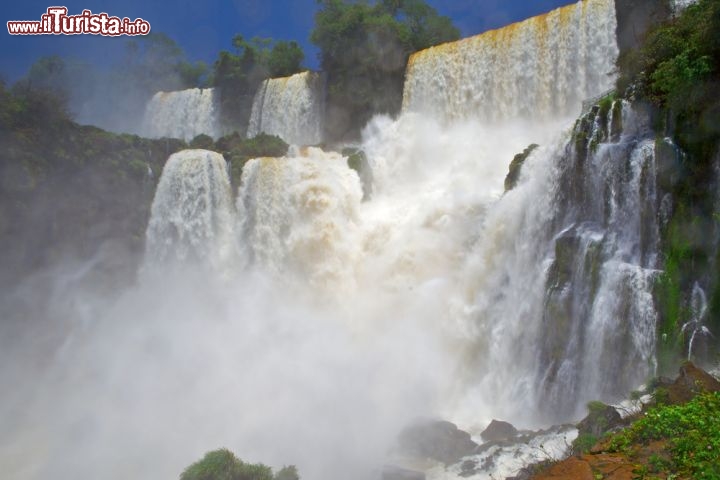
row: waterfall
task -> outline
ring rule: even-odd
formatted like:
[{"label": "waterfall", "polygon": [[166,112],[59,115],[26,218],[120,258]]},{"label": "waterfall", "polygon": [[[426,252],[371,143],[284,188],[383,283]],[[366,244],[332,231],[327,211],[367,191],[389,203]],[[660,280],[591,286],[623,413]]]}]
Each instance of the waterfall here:
[{"label": "waterfall", "polygon": [[611,0],[585,0],[509,26],[455,42],[444,44],[415,53],[408,61],[402,111],[424,112],[448,120],[477,118],[485,122],[511,121],[520,118],[530,121],[539,121],[560,116],[577,115],[583,100],[613,87],[614,62],[617,55],[615,2]]},{"label": "waterfall", "polygon": [[696,281],[692,290],[690,306],[691,319],[683,325],[681,331],[689,337],[688,346],[688,354],[687,359],[691,362],[695,341],[701,337],[713,337],[712,332],[704,325],[707,314],[707,299],[704,291]]},{"label": "waterfall", "polygon": [[269,79],[264,81],[259,88],[254,99],[247,136],[251,138],[261,133],[265,133],[279,136],[288,143],[300,145],[311,145],[321,143],[323,130],[322,117],[324,113],[324,79],[321,74],[312,72],[301,72],[288,77]]},{"label": "waterfall", "polygon": [[346,159],[335,153],[326,153],[319,149],[310,147],[297,152],[292,158],[262,158],[249,161],[244,167],[238,202],[241,241],[250,257],[264,268],[277,273],[300,275],[314,285],[329,285],[350,279],[353,273],[351,268],[357,260],[352,238],[356,233],[357,211],[363,194],[358,176],[348,168]]},{"label": "waterfall", "polygon": [[[409,60],[403,113],[396,119],[378,115],[364,128],[360,146],[372,175],[372,197],[363,200],[360,178],[344,156],[312,147],[292,148],[284,158],[255,158],[245,163],[235,199],[222,155],[204,150],[187,150],[171,155],[160,177],[146,234],[146,263],[138,284],[114,298],[85,305],[80,295],[57,295],[64,323],[49,322],[49,326],[74,333],[58,354],[41,351],[50,366],[37,380],[12,388],[11,433],[0,447],[1,458],[16,459],[16,451],[33,452],[16,463],[30,472],[19,478],[171,478],[209,449],[222,444],[253,462],[297,465],[304,478],[376,478],[398,432],[414,418],[441,416],[477,435],[495,417],[524,429],[579,419],[588,400],[616,401],[654,373],[656,312],[651,295],[659,266],[659,224],[669,207],[657,188],[656,140],[643,111],[624,101],[602,98],[572,126],[583,99],[608,90],[616,51],[613,1],[587,0],[497,31],[420,52]],[[264,82],[255,98],[249,134],[274,133],[296,144],[320,142],[321,78],[307,73]],[[212,113],[212,90],[157,95],[147,110],[152,125],[177,128],[175,136],[188,138],[197,133],[184,130],[192,98]],[[559,456],[568,444],[555,428],[519,450],[501,453],[515,462],[535,461],[547,446]],[[684,330],[700,339],[707,314],[705,294],[698,285],[692,295],[692,320]],[[495,470],[495,454],[479,458],[477,479],[506,477],[518,470]],[[515,153],[529,151],[511,191],[502,184]],[[440,466],[428,478],[454,478],[467,475],[459,466]]]},{"label": "waterfall", "polygon": [[216,138],[221,135],[218,100],[216,90],[212,88],[204,89],[195,88],[180,91],[156,93],[147,105],[144,120],[144,131],[146,136],[153,138],[165,137],[178,138],[189,141],[198,135],[203,134]]},{"label": "waterfall", "polygon": [[164,264],[170,261],[189,261],[200,260],[218,268],[231,258],[233,251],[232,245],[234,212],[225,160],[219,153],[203,150],[184,150],[170,156],[161,175],[151,209],[151,215],[146,236],[146,265]]}]

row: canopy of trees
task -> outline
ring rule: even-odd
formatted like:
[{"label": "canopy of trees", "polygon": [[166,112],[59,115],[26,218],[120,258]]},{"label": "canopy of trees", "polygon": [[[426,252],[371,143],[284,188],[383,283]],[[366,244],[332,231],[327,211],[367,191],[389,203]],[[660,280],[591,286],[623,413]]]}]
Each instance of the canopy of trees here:
[{"label": "canopy of trees", "polygon": [[270,39],[256,37],[247,42],[242,35],[238,34],[231,39],[235,52],[221,51],[214,65],[212,84],[221,90],[221,111],[224,124],[232,130],[243,132],[246,130],[254,95],[261,82],[267,78],[287,76],[301,71],[304,54],[297,42],[277,41]]},{"label": "canopy of trees", "polygon": [[411,53],[440,43],[459,39],[459,32],[448,17],[441,16],[422,0],[383,0],[373,4],[362,2],[350,2],[343,0],[318,0],[320,8],[315,17],[315,28],[311,35],[311,41],[321,49],[321,66],[328,76],[328,102],[326,123],[331,129],[327,133],[331,139],[349,138],[356,137],[363,126],[376,113],[397,113],[401,105],[405,66]]}]

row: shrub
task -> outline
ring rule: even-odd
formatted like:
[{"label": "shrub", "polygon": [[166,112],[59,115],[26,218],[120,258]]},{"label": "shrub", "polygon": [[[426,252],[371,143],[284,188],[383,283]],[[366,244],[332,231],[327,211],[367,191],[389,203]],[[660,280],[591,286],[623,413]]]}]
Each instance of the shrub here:
[{"label": "shrub", "polygon": [[284,467],[275,474],[274,480],[299,480],[299,475],[297,469],[294,465]]},{"label": "shrub", "polygon": [[585,433],[587,434],[581,434],[573,441],[572,448],[573,454],[581,454],[587,452],[597,443],[598,439],[595,435]]},{"label": "shrub", "polygon": [[198,134],[190,143],[190,147],[197,149],[213,149],[214,145],[214,140],[209,135],[203,134]]},{"label": "shrub", "polygon": [[181,475],[179,480],[273,480],[272,472],[270,467],[260,464],[251,464],[245,463],[237,458],[233,453],[226,449],[219,449],[207,453],[200,461],[194,463],[185,469]]},{"label": "shrub", "polygon": [[655,470],[673,470],[697,480],[715,480],[720,478],[720,464],[718,460],[720,453],[720,392],[701,394],[685,405],[662,405],[649,410],[644,417],[623,432],[613,437],[610,443],[610,450],[629,453],[632,444],[646,444],[652,441],[663,440],[668,442],[671,455],[669,462],[661,458],[651,458],[650,462]]}]

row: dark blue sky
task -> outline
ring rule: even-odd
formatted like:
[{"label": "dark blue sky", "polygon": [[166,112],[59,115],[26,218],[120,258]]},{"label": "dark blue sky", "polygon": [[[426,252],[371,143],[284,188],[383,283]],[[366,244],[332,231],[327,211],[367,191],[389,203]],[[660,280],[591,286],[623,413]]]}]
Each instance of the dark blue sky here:
[{"label": "dark blue sky", "polygon": [[[37,58],[44,55],[58,54],[94,64],[109,65],[123,52],[123,46],[128,37],[107,38],[88,35],[66,36],[45,35],[37,36],[10,36],[4,23],[11,20],[39,20],[48,7],[58,5],[66,6],[70,14],[79,14],[85,8],[95,13],[105,12],[111,15],[133,19],[140,17],[150,22],[153,31],[166,33],[179,43],[191,61],[202,60],[211,64],[221,49],[230,49],[230,40],[235,33],[241,33],[247,38],[258,36],[287,40],[297,40],[306,52],[305,65],[317,69],[317,49],[309,43],[309,37],[317,7],[315,0],[182,0],[175,2],[156,0],[93,0],[53,2],[34,0],[4,2],[2,8],[3,24],[0,45],[0,74],[5,80],[13,82],[23,75]],[[442,14],[450,16],[465,37],[530,17],[573,2],[568,0],[426,0]]]}]

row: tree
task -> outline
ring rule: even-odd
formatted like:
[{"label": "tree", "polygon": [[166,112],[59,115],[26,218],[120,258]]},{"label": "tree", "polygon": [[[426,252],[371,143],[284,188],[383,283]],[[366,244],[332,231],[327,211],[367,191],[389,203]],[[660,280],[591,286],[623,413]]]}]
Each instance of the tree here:
[{"label": "tree", "polygon": [[311,41],[321,49],[320,57],[322,68],[328,75],[328,130],[326,134],[332,139],[357,137],[360,130],[371,117],[378,113],[396,114],[401,107],[404,72],[409,55],[418,50],[443,42],[459,39],[459,32],[452,24],[449,18],[440,15],[422,0],[383,0],[376,4],[346,2],[342,0],[318,0],[320,8],[315,17],[315,27],[311,35]]},{"label": "tree", "polygon": [[284,467],[275,474],[274,480],[299,480],[300,478],[297,469],[294,465]]},{"label": "tree", "polygon": [[181,475],[179,480],[272,480],[272,472],[270,468],[261,464],[247,464],[238,459],[233,453],[226,449],[219,449],[208,453],[199,461],[194,463],[185,469]]},{"label": "tree", "polygon": [[160,90],[167,91],[203,86],[208,73],[207,65],[202,62],[191,63],[187,60],[183,51],[177,43],[166,34],[154,32],[128,41],[126,45],[125,72],[125,79],[151,95]]},{"label": "tree", "polygon": [[33,86],[43,88],[58,89],[65,81],[66,65],[64,59],[56,55],[40,57],[30,68],[26,77],[27,81]]},{"label": "tree", "polygon": [[267,64],[269,72],[271,77],[283,77],[291,75],[298,72],[302,69],[301,65],[304,58],[304,54],[301,48],[297,42],[293,41],[288,42],[284,41],[280,41],[275,44],[270,52]]},{"label": "tree", "polygon": [[234,52],[221,51],[214,65],[212,85],[220,89],[221,105],[221,116],[225,125],[232,129],[242,133],[246,131],[254,96],[262,81],[270,77],[289,76],[302,70],[301,63],[305,55],[297,42],[276,41],[270,38],[253,37],[249,42],[240,34],[236,34],[231,41]]}]

